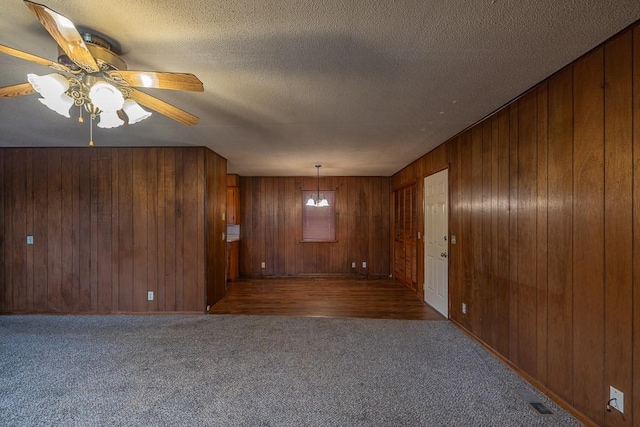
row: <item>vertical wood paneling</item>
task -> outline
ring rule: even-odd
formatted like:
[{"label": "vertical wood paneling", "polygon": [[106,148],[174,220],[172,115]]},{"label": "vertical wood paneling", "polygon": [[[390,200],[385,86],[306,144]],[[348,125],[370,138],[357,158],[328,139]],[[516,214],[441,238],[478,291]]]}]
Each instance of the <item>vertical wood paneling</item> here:
[{"label": "vertical wood paneling", "polygon": [[118,260],[119,264],[119,288],[118,310],[127,312],[134,310],[133,299],[134,283],[133,285],[134,275],[133,271],[134,265],[134,250],[133,229],[134,225],[133,196],[133,149],[127,148],[118,150],[118,189],[119,223],[118,236],[119,256]]},{"label": "vertical wood paneling", "polygon": [[518,256],[520,249],[518,245],[518,178],[519,170],[518,159],[519,143],[518,103],[516,102],[509,106],[509,131],[510,129],[509,142],[510,146],[509,151],[509,239],[509,318],[508,322],[509,326],[509,357],[514,363],[519,364],[518,357],[519,356],[518,335],[519,316],[518,309],[518,293],[519,289],[518,278]]},{"label": "vertical wood paneling", "polygon": [[517,237],[518,246],[517,259],[517,303],[518,321],[517,330],[519,367],[534,377],[537,373],[537,296],[536,241],[537,225],[536,220],[537,210],[537,93],[534,89],[518,101],[518,166]]},{"label": "vertical wood paneling", "polygon": [[496,114],[498,125],[498,162],[497,166],[498,172],[498,187],[496,197],[498,230],[498,278],[497,311],[494,316],[494,322],[493,326],[498,336],[495,349],[501,354],[507,357],[509,350],[509,316],[510,278],[509,274],[510,264],[509,260],[510,228],[509,200],[510,178],[510,170],[509,166],[510,156],[510,146],[509,142],[510,130],[510,117],[508,108]]},{"label": "vertical wood paneling", "polygon": [[[29,196],[33,194],[33,150],[29,150],[26,162],[26,171],[25,182],[26,186],[25,199],[26,205],[24,214],[25,218],[25,227],[26,233],[32,235],[33,231],[33,197]],[[34,302],[33,293],[34,289],[33,272],[33,268],[29,267],[33,265],[34,250],[33,245],[26,245],[26,279],[27,301],[28,301],[27,308],[29,310],[34,310]],[[63,292],[65,290],[63,284]]]},{"label": "vertical wood paneling", "polygon": [[[2,268],[0,278],[1,312],[35,312],[90,313],[178,311],[203,312],[207,297],[205,286],[209,271],[214,272],[223,286],[218,298],[224,296],[224,243],[220,238],[224,229],[223,219],[216,224],[217,248],[210,259],[205,244],[205,148],[162,149],[150,148],[90,148],[0,149],[2,168],[0,187],[0,252]],[[210,196],[220,216],[226,202],[223,192],[226,176],[226,161],[213,153],[218,165],[211,185],[219,189]],[[183,304],[176,306],[175,267],[178,262],[183,280],[181,289]],[[180,158],[181,178],[175,179],[175,152],[187,153],[185,162]],[[156,290],[161,284],[164,300],[147,301],[147,290]],[[26,245],[27,234],[34,235],[34,245]],[[175,221],[176,212],[189,220]],[[177,254],[183,254],[186,246],[187,257],[177,260]],[[181,197],[176,199],[176,184]]]},{"label": "vertical wood paneling", "polygon": [[92,312],[91,302],[92,300],[91,285],[91,253],[92,241],[96,238],[91,232],[91,160],[92,150],[82,150],[78,162],[79,186],[79,197],[78,201],[79,209],[80,245],[79,252],[79,281],[78,311],[83,312]]},{"label": "vertical wood paneling", "polygon": [[470,299],[472,304],[469,308],[468,314],[476,334],[482,335],[483,328],[482,323],[483,320],[482,315],[483,291],[486,285],[486,270],[484,267],[483,251],[482,250],[484,237],[482,234],[482,221],[483,217],[482,208],[482,173],[483,169],[482,144],[482,126],[475,126],[471,131],[471,206],[478,207],[478,209],[470,209],[470,217],[471,252],[470,256],[471,262],[471,278],[472,282]]},{"label": "vertical wood paneling", "polygon": [[176,173],[177,167],[176,158],[178,150],[173,148],[166,148],[164,151],[164,170],[163,177],[165,196],[164,215],[165,213],[165,244],[164,248],[165,252],[165,258],[164,269],[165,273],[164,280],[164,310],[171,311],[177,310],[176,297],[177,287],[176,289],[177,277],[176,264],[178,247],[177,240],[176,218],[178,206],[177,202],[176,183]]},{"label": "vertical wood paneling", "polygon": [[112,212],[112,207],[111,198],[112,194],[111,161],[111,149],[107,148],[98,148],[94,150],[97,156],[95,161],[96,163],[96,218],[97,232],[96,239],[97,252],[96,256],[97,262],[96,266],[97,274],[97,286],[96,290],[97,296],[97,312],[108,312],[112,311],[112,296],[113,288],[112,273],[113,267],[111,262],[112,252],[112,220],[111,216]]},{"label": "vertical wood paneling", "polygon": [[632,96],[633,114],[633,190],[632,198],[633,202],[633,299],[633,348],[633,367],[632,371],[633,385],[631,400],[633,413],[633,422],[637,425],[640,421],[640,382],[638,378],[640,374],[640,26],[636,26],[633,30],[633,92]]},{"label": "vertical wood paneling", "polygon": [[158,311],[158,296],[159,290],[158,269],[159,265],[158,254],[158,195],[159,191],[158,186],[158,148],[151,148],[147,150],[146,180],[148,188],[146,193],[148,214],[147,217],[147,273],[148,291],[154,291],[154,299],[151,301],[147,301],[147,311]]},{"label": "vertical wood paneling", "polygon": [[472,298],[472,291],[474,270],[471,259],[471,254],[473,249],[471,227],[472,201],[472,162],[471,164],[472,155],[471,132],[467,131],[460,135],[458,142],[460,162],[460,185],[459,189],[460,219],[460,231],[458,235],[457,244],[462,255],[460,260],[461,274],[459,278],[461,282],[461,287],[459,296],[460,300],[456,301],[455,305],[461,307],[462,303],[466,303],[468,309],[467,314],[461,314],[459,318],[460,323],[470,330],[478,326],[471,323],[471,318],[469,315],[469,310],[474,310]]},{"label": "vertical wood paneling", "polygon": [[27,152],[25,156],[14,156],[12,164],[12,186],[13,206],[15,206],[15,214],[12,218],[13,246],[11,262],[12,262],[12,281],[11,285],[12,293],[12,297],[15,302],[17,309],[23,311],[29,308],[27,283],[26,246],[26,219],[24,213],[26,209],[26,201],[27,197],[26,186],[27,160],[28,156]]},{"label": "vertical wood paneling", "polygon": [[[623,392],[626,396],[632,396],[632,347],[627,344],[633,340],[633,331],[629,328],[620,328],[619,325],[631,325],[633,305],[632,301],[633,261],[633,201],[629,196],[633,191],[633,163],[632,56],[632,33],[628,32],[605,45],[604,57],[605,87],[604,109],[605,131],[604,170],[605,174],[604,193],[605,197],[604,210],[604,267],[605,271],[604,308],[604,393],[606,398],[608,391],[608,385],[612,385]],[[633,410],[625,410],[626,422],[617,414],[605,412],[607,425],[631,425]]]},{"label": "vertical wood paneling", "polygon": [[132,297],[133,311],[143,312],[147,310],[147,296],[148,284],[147,280],[148,274],[147,268],[148,258],[148,231],[147,226],[148,216],[147,195],[146,150],[139,148],[134,148],[132,161],[133,165],[133,196],[132,203],[133,225],[133,292]]},{"label": "vertical wood paneling", "polygon": [[484,340],[495,348],[496,342],[493,326],[495,322],[493,318],[496,312],[495,307],[497,300],[497,281],[495,280],[496,264],[494,256],[494,243],[496,242],[497,224],[494,224],[492,213],[492,202],[497,199],[493,198],[494,184],[494,170],[493,119],[484,121],[482,128],[482,212],[482,225],[481,232],[483,236],[482,243],[482,256],[484,267],[482,295],[485,300],[479,308],[482,312],[482,335]]},{"label": "vertical wood paneling", "polygon": [[[315,190],[317,186],[317,177],[240,177],[241,206],[240,274],[248,276],[270,275],[281,276],[290,276],[310,274],[366,274],[387,276],[389,272],[389,179],[376,177],[320,177],[320,190],[336,190],[336,243],[301,243],[302,190]],[[259,266],[263,260],[267,264],[264,270]],[[356,262],[357,267],[352,270],[350,262]],[[362,268],[363,261],[367,261],[367,268]]]},{"label": "vertical wood paneling", "polygon": [[184,182],[184,154],[183,150],[177,150],[175,162],[176,166],[175,179],[175,242],[176,246],[175,251],[175,304],[176,310],[181,311],[185,309],[184,302],[184,233]]},{"label": "vertical wood paneling", "polygon": [[[34,150],[33,155],[33,227],[32,231],[34,236],[33,255],[33,296],[34,300],[33,307],[34,311],[39,312],[43,312],[48,311],[49,307],[47,296],[48,272],[49,259],[48,254],[48,218],[48,163],[47,156],[48,150]],[[16,208],[13,204],[13,212],[16,212]]]},{"label": "vertical wood paneling", "polygon": [[0,230],[4,232],[0,233],[0,312],[7,311],[6,296],[6,276],[5,276],[7,264],[5,258],[7,242],[6,241],[6,234],[4,233],[5,227],[5,216],[8,212],[5,212],[5,202],[6,194],[5,185],[6,179],[5,172],[8,166],[5,164],[6,150],[0,150]]},{"label": "vertical wood paneling", "polygon": [[118,192],[119,190],[119,176],[118,171],[119,157],[117,149],[111,149],[110,157],[111,159],[111,168],[110,172],[111,182],[111,246],[111,305],[112,310],[119,309],[119,294],[120,290],[119,277],[119,266],[118,262],[119,252],[119,241],[118,237],[119,223],[119,216],[120,212]]},{"label": "vertical wood paneling", "polygon": [[548,249],[547,240],[548,194],[547,196],[548,183],[548,87],[546,82],[540,85],[536,90],[537,112],[536,120],[537,124],[536,132],[537,136],[537,157],[536,161],[537,175],[537,198],[533,203],[536,210],[536,285],[537,317],[536,322],[537,368],[537,377],[543,384],[547,384],[548,346],[547,342],[548,332],[548,304],[547,297],[548,293],[547,276],[548,267],[547,258]]},{"label": "vertical wood paneling", "polygon": [[568,68],[560,72],[549,80],[549,134],[548,195],[549,204],[547,213],[548,239],[548,267],[547,271],[548,289],[548,380],[547,385],[550,389],[569,402],[573,401],[573,273],[572,265],[573,253],[573,169],[567,166],[573,164],[573,109],[572,105],[573,93],[573,80],[572,69]]},{"label": "vertical wood paneling", "polygon": [[603,422],[602,402],[605,397],[603,380],[604,346],[604,169],[604,148],[603,49],[599,48],[575,64],[574,69],[574,253],[573,261],[574,279],[574,311],[573,315],[574,335],[574,405],[599,424]]}]

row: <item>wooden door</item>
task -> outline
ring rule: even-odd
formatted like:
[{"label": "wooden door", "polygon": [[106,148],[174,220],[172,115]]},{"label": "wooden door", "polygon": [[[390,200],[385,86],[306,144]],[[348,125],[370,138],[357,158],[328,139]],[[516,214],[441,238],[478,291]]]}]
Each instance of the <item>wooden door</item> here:
[{"label": "wooden door", "polygon": [[417,271],[416,266],[417,250],[416,246],[417,236],[417,186],[414,184],[395,191],[394,196],[394,211],[395,215],[394,228],[395,235],[394,242],[394,277],[399,281],[415,291],[417,290]]}]

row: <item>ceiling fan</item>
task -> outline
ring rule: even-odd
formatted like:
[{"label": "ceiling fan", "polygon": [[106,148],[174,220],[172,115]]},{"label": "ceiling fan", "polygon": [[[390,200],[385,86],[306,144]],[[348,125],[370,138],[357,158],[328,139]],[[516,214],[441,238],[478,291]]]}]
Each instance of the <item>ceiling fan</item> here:
[{"label": "ceiling fan", "polygon": [[125,123],[132,124],[147,118],[152,114],[143,109],[141,105],[188,126],[196,125],[198,117],[143,92],[135,88],[153,88],[204,92],[203,83],[194,74],[151,71],[129,71],[124,61],[113,51],[110,42],[92,33],[80,33],[71,20],[43,5],[25,0],[25,4],[35,15],[59,46],[59,55],[56,62],[0,44],[0,52],[50,67],[59,72],[43,76],[28,74],[28,82],[0,88],[0,98],[8,98],[39,93],[42,104],[68,118],[71,106],[83,107],[91,115],[92,121],[99,115],[100,119],[99,127],[106,128],[116,127]]}]

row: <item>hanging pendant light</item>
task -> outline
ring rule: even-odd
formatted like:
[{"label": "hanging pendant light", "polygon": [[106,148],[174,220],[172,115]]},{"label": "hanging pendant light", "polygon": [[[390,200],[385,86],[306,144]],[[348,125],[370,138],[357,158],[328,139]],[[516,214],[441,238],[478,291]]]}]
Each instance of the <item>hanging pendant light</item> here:
[{"label": "hanging pendant light", "polygon": [[317,193],[309,198],[305,206],[314,207],[326,207],[330,206],[328,201],[324,194],[321,194],[320,191],[319,170],[322,165],[318,164],[314,166],[317,168]]}]

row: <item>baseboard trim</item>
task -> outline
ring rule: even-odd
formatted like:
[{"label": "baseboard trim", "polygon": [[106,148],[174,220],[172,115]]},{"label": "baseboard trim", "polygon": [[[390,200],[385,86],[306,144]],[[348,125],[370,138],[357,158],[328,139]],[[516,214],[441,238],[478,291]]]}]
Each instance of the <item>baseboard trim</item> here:
[{"label": "baseboard trim", "polygon": [[552,400],[561,407],[587,426],[592,427],[597,427],[598,425],[585,415],[561,397],[549,389],[543,384],[533,377],[521,369],[503,355],[491,347],[462,325],[452,318],[448,319],[459,329],[493,355],[508,367],[525,380]]}]

